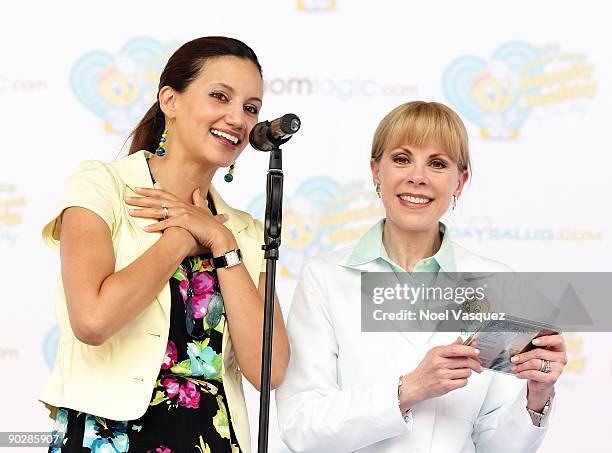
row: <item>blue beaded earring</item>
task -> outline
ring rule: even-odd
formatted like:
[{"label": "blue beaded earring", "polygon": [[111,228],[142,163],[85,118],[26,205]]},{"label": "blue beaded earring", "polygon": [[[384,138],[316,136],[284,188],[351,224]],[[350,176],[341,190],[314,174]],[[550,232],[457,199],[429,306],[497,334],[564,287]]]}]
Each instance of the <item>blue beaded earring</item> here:
[{"label": "blue beaded earring", "polygon": [[166,153],[165,146],[167,138],[167,134],[168,132],[166,128],[162,134],[161,138],[160,139],[159,145],[156,151],[156,155],[160,157],[163,157]]},{"label": "blue beaded earring", "polygon": [[236,162],[235,164],[235,162],[230,165],[228,172],[224,177],[224,180],[229,183],[233,181],[233,175]]}]

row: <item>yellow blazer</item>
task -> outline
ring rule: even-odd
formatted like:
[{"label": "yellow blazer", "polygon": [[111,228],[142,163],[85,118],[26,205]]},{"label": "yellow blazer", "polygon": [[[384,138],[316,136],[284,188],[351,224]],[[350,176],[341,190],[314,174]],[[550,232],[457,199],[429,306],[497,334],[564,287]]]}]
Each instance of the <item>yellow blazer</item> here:
[{"label": "yellow blazer", "polygon": [[[61,333],[54,367],[40,399],[51,411],[52,418],[57,407],[66,407],[114,420],[133,420],[143,415],[147,409],[166,349],[169,331],[171,296],[168,282],[152,303],[136,318],[100,346],[91,346],[81,342],[75,336],[70,325],[62,282],[59,277],[56,292],[56,312]],[[152,220],[131,217],[124,199],[125,195],[139,195],[133,190],[137,187],[153,188],[145,158],[151,155],[146,151],[140,151],[110,164],[90,160],[82,164],[70,179],[59,205],[55,218],[44,227],[42,234],[44,242],[54,250],[59,250],[61,222],[60,216],[65,208],[76,206],[87,208],[99,215],[109,225],[116,259],[115,272],[126,267],[141,255],[159,239],[161,233],[147,233],[141,229]],[[242,252],[245,267],[257,286],[263,262],[263,225],[246,213],[229,207],[212,187],[210,191],[218,214],[227,214],[228,220],[225,224],[233,233]],[[242,451],[250,452],[249,424],[241,379],[227,327],[224,331],[222,346],[223,361],[222,376],[233,427]]]}]

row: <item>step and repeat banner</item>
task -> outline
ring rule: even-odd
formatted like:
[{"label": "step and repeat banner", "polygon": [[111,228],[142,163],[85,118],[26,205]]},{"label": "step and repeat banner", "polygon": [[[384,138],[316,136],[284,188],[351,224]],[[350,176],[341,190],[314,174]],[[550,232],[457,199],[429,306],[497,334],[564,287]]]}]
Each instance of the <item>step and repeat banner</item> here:
[{"label": "step and repeat banner", "polygon": [[[59,256],[43,247],[39,232],[50,218],[69,175],[84,159],[111,161],[127,153],[126,136],[155,99],[158,77],[169,55],[182,43],[203,35],[226,35],[241,39],[255,49],[262,63],[265,81],[264,105],[259,119],[271,119],[292,111],[301,117],[303,128],[284,148],[285,189],[284,232],[277,283],[285,317],[289,309],[296,280],[305,257],[350,245],[384,214],[368,172],[372,134],[383,115],[400,103],[419,99],[450,104],[463,118],[470,136],[474,173],[455,211],[444,218],[454,239],[473,251],[504,262],[519,271],[612,271],[612,146],[610,138],[612,102],[612,50],[605,6],[595,1],[538,4],[531,2],[411,2],[350,0],[216,1],[49,2],[25,0],[4,5],[1,37],[0,97],[2,133],[0,165],[0,263],[2,286],[0,344],[1,396],[0,431],[50,431],[51,421],[37,397],[51,370],[59,334],[53,310],[53,290],[60,271]],[[609,447],[609,417],[612,404],[612,335],[605,333],[566,334],[569,362],[557,388],[558,410],[541,452],[602,451]],[[238,160],[232,184],[224,183],[221,172],[214,183],[230,204],[264,218],[267,156],[248,147]],[[254,446],[257,434],[258,394],[246,383]],[[270,452],[288,452],[280,441],[272,406]],[[610,295],[602,294],[602,303],[609,303]]]}]

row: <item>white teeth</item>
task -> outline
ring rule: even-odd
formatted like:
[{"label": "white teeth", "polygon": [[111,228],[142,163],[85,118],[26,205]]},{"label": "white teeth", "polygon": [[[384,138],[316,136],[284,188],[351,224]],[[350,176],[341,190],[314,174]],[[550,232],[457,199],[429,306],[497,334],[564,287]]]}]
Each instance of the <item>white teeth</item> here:
[{"label": "white teeth", "polygon": [[232,142],[234,145],[238,143],[239,140],[238,137],[232,135],[215,129],[211,129],[211,133],[218,136],[222,137]]},{"label": "white teeth", "polygon": [[423,204],[427,203],[432,200],[431,199],[416,197],[411,196],[407,195],[401,195],[399,196],[402,200],[417,204]]}]

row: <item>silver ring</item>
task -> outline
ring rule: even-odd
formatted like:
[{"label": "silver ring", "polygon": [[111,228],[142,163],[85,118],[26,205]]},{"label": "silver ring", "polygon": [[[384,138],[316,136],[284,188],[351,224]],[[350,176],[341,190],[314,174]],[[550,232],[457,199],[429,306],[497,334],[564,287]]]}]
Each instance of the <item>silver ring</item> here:
[{"label": "silver ring", "polygon": [[551,370],[550,361],[543,359],[541,359],[541,363],[539,371],[545,373],[549,373]]},{"label": "silver ring", "polygon": [[161,207],[162,207],[164,218],[165,219],[167,219],[169,215],[169,211],[168,206],[166,202],[163,202]]}]

